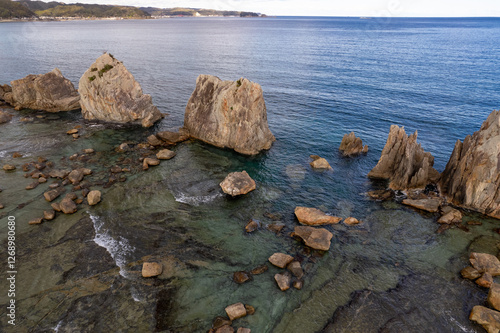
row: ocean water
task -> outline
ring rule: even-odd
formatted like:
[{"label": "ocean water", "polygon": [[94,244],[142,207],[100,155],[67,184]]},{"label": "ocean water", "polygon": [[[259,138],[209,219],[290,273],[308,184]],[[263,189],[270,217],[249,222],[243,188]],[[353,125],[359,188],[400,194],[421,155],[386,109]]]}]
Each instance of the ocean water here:
[{"label": "ocean water", "polygon": [[[11,123],[0,126],[0,162],[20,165],[44,155],[58,166],[74,167],[85,165],[95,170],[90,179],[92,187],[103,191],[103,203],[37,226],[27,226],[28,221],[50,207],[41,197],[48,184],[26,192],[23,172],[0,173],[1,239],[6,240],[6,216],[16,216],[18,232],[18,328],[38,332],[207,332],[214,317],[224,315],[224,307],[240,301],[255,306],[256,313],[232,323],[260,332],[481,332],[483,328],[467,320],[472,306],[485,303],[487,291],[458,276],[472,249],[497,254],[498,222],[468,211],[464,220],[482,220],[483,226],[469,226],[468,232],[456,228],[437,235],[437,216],[408,209],[395,202],[379,203],[370,201],[364,193],[382,186],[365,178],[380,156],[391,124],[403,125],[408,133],[418,131],[418,142],[435,157],[435,167],[442,172],[456,141],[477,130],[490,112],[499,107],[500,19],[346,18],[281,17],[260,19],[220,18],[185,18],[150,20],[0,23],[0,85],[33,73],[45,73],[57,67],[75,84],[97,57],[107,50],[126,65],[162,112],[170,114],[151,130],[84,122],[77,110],[50,120],[45,113],[27,110],[18,112]],[[268,113],[269,126],[277,140],[270,150],[252,158],[196,142],[182,143],[175,148],[177,157],[145,172],[133,168],[126,181],[104,188],[112,164],[126,165],[126,157],[139,160],[137,151],[124,155],[114,150],[122,142],[139,143],[156,130],[174,130],[182,126],[185,106],[199,74],[211,74],[230,81],[245,77],[262,85]],[[323,254],[308,250],[288,235],[297,224],[292,211],[298,205],[316,207],[340,217],[354,216],[363,221],[357,228],[340,225],[326,227],[334,233],[331,250]],[[240,286],[231,281],[233,272],[263,265],[274,251],[295,255],[305,269],[304,289],[281,292],[273,281],[276,267]],[[246,170],[258,183],[257,191],[233,201],[221,194],[218,184],[228,172]],[[353,130],[370,148],[368,155],[345,159],[337,151],[343,135]],[[167,269],[159,280],[145,280],[138,276],[143,259],[160,260]],[[311,153],[327,158],[334,170],[329,172],[314,172],[309,165]],[[69,161],[67,157],[86,148],[94,148],[98,153],[88,161]],[[245,234],[244,227],[251,218],[261,222],[262,228],[252,234]],[[64,133],[75,125],[82,126],[80,139],[74,141]],[[286,225],[278,236],[264,227],[275,222]],[[0,329],[14,332],[2,318]],[[11,157],[16,150],[25,156],[19,160]],[[8,302],[2,289],[0,305]]]}]

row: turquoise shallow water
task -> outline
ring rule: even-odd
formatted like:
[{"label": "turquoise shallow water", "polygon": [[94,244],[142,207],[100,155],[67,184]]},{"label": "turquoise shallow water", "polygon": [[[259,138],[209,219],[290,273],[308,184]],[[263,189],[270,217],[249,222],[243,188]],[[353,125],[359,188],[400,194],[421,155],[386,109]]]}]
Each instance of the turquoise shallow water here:
[{"label": "turquoise shallow water", "polygon": [[[438,235],[435,215],[419,213],[393,202],[381,204],[369,201],[364,193],[379,186],[365,178],[380,156],[391,123],[401,125],[411,132],[418,129],[421,145],[436,157],[436,168],[442,171],[455,142],[476,130],[489,113],[498,106],[500,87],[497,81],[500,19],[416,19],[362,20],[350,18],[299,18],[233,19],[204,18],[111,22],[68,22],[0,24],[0,83],[58,68],[77,85],[80,75],[105,50],[124,62],[166,117],[151,130],[87,123],[74,111],[50,121],[45,113],[19,112],[11,123],[0,126],[0,161],[20,165],[44,155],[58,166],[76,167],[83,165],[93,168],[92,187],[103,190],[103,203],[93,208],[82,208],[73,216],[58,216],[54,222],[28,227],[27,222],[49,207],[42,197],[47,184],[29,192],[23,188],[30,182],[21,171],[0,174],[1,230],[4,241],[7,215],[16,216],[19,238],[19,315],[21,331],[94,332],[126,331],[205,332],[227,305],[241,301],[256,307],[256,314],[236,321],[234,326],[248,326],[255,332],[400,332],[481,332],[481,328],[466,319],[473,305],[484,303],[485,291],[458,276],[471,249],[497,254],[497,221],[470,214],[465,219],[481,219],[483,226],[471,226],[469,233],[455,228]],[[270,128],[277,139],[271,150],[255,157],[246,157],[197,142],[186,142],[174,148],[178,156],[144,173],[133,165],[125,180],[105,189],[111,165],[125,165],[125,158],[139,159],[141,152],[119,153],[114,150],[122,142],[140,143],[155,130],[174,129],[182,126],[184,107],[201,72],[233,80],[243,76],[263,85]],[[288,236],[297,223],[292,213],[296,205],[313,206],[343,217],[354,216],[365,222],[351,229],[340,224],[329,228],[335,235],[328,253],[311,252]],[[240,286],[231,281],[234,271],[249,270],[262,264],[277,250],[297,256],[306,272],[303,290],[279,291],[272,277],[281,270],[274,268]],[[258,182],[257,190],[240,199],[230,200],[222,195],[217,184],[230,172],[244,169]],[[352,130],[370,146],[369,154],[348,160],[337,154],[341,137]],[[146,281],[138,277],[141,260],[151,257],[169,267],[160,280]],[[286,226],[278,236],[264,227],[250,236],[242,229],[250,219],[259,220],[263,226],[279,222]],[[309,168],[309,154],[325,156],[335,170],[331,172],[315,172]],[[68,156],[90,147],[98,153],[87,162],[69,161]],[[82,137],[74,142],[65,131],[80,124]],[[19,160],[10,158],[16,150],[25,156]],[[2,319],[0,328],[12,331]],[[0,303],[7,303],[3,288]],[[20,121],[28,115],[33,121]]]}]

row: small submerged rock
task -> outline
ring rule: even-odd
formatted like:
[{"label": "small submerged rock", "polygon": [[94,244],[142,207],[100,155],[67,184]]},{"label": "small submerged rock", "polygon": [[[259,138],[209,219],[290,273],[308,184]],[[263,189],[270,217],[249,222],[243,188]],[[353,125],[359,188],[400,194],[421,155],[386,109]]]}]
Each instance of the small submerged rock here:
[{"label": "small submerged rock", "polygon": [[250,273],[243,271],[238,271],[233,274],[233,281],[239,284],[241,284],[251,280],[252,278]]},{"label": "small submerged rock", "polygon": [[149,158],[144,158],[143,163],[143,170],[148,170],[149,168],[149,166],[156,166],[160,164],[160,160],[159,160],[155,158],[151,158],[147,157]]},{"label": "small submerged rock", "polygon": [[357,219],[353,217],[349,217],[344,220],[344,224],[349,225],[356,225],[360,223],[361,222]]},{"label": "small submerged rock", "polygon": [[489,292],[487,298],[488,303],[496,310],[500,310],[500,284],[496,283],[492,283],[491,288],[490,286]]},{"label": "small submerged rock", "polygon": [[251,270],[250,273],[253,275],[258,275],[263,273],[267,271],[268,270],[268,266],[264,264],[265,265],[261,265]]},{"label": "small submerged rock", "polygon": [[161,160],[168,160],[174,157],[176,154],[175,152],[168,149],[162,149],[164,150],[160,150],[156,155],[157,158]]},{"label": "small submerged rock", "polygon": [[317,226],[321,225],[334,224],[339,223],[343,218],[328,215],[324,213],[318,209],[314,208],[302,207],[295,207],[295,214],[299,222],[304,225]]},{"label": "small submerged rock", "polygon": [[183,132],[162,131],[156,134],[156,135],[162,142],[163,143],[169,145],[174,145],[181,142],[185,141],[190,138],[189,137],[188,135]]},{"label": "small submerged rock", "polygon": [[449,206],[446,206],[441,209],[443,215],[439,218],[437,222],[441,224],[445,224],[460,223],[462,220],[463,215],[460,211]]},{"label": "small submerged rock", "polygon": [[269,262],[270,262],[274,265],[280,268],[285,268],[289,263],[293,261],[294,258],[292,256],[282,253],[275,253],[270,257],[268,258]]},{"label": "small submerged rock", "polygon": [[296,277],[299,279],[300,279],[304,276],[304,272],[299,261],[293,261],[287,265],[287,269]]},{"label": "small submerged rock", "polygon": [[44,218],[36,218],[31,220],[27,223],[31,225],[37,224],[41,224],[43,219]]},{"label": "small submerged rock", "polygon": [[440,204],[441,204],[441,200],[437,198],[430,198],[426,199],[419,199],[415,200],[411,199],[404,199],[402,203],[409,206],[422,210],[430,212],[438,212]]},{"label": "small submerged rock", "polygon": [[326,251],[329,250],[331,243],[331,239],[333,238],[333,234],[327,230],[323,228],[317,228],[306,226],[296,226],[293,233],[290,235],[293,237],[297,236],[303,240],[306,245],[314,249]]},{"label": "small submerged rock", "polygon": [[235,172],[228,174],[224,180],[220,184],[220,186],[225,193],[232,196],[237,196],[246,194],[256,189],[256,184],[254,180],[250,177],[246,171],[240,172]]},{"label": "small submerged rock", "polygon": [[53,220],[55,217],[55,210],[50,210],[48,211],[44,211],[43,214],[43,218],[48,221],[49,220]]},{"label": "small submerged rock", "polygon": [[256,231],[259,227],[259,223],[251,219],[245,227],[245,231],[248,233],[250,233]]}]

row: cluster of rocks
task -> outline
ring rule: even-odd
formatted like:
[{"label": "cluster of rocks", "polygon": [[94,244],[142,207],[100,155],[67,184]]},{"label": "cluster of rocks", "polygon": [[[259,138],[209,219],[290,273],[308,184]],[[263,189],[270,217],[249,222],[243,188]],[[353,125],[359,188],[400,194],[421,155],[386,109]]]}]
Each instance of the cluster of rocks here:
[{"label": "cluster of rocks", "polygon": [[459,223],[462,219],[462,213],[450,206],[459,207],[476,211],[495,218],[500,218],[500,159],[500,111],[493,111],[488,117],[480,129],[471,136],[467,136],[463,142],[458,141],[444,171],[440,175],[433,167],[434,159],[430,153],[424,151],[416,141],[417,132],[408,137],[403,128],[393,125],[378,164],[369,172],[368,177],[378,179],[389,179],[388,189],[369,192],[370,197],[377,200],[387,200],[393,198],[397,191],[400,196],[406,196],[402,203],[422,210],[434,213],[441,211],[442,216],[437,221],[442,224],[441,231],[454,224],[460,227]]},{"label": "cluster of rocks", "polygon": [[463,278],[474,280],[479,286],[490,289],[487,296],[487,303],[493,309],[479,305],[473,307],[469,318],[481,325],[490,333],[499,332],[500,328],[500,284],[494,282],[492,277],[500,275],[500,262],[496,256],[485,253],[471,253],[469,259],[471,266],[468,266],[460,271]]},{"label": "cluster of rocks", "polygon": [[[41,184],[47,183],[49,179],[55,179],[52,183],[48,185],[48,190],[43,193],[43,196],[47,202],[51,202],[51,209],[43,211],[43,216],[35,218],[29,221],[29,224],[40,224],[43,220],[48,221],[53,220],[56,216],[56,212],[61,212],[65,214],[73,214],[78,210],[77,205],[85,203],[91,206],[98,204],[101,200],[101,192],[97,190],[90,190],[88,182],[84,182],[84,177],[92,174],[92,170],[87,168],[65,169],[56,169],[54,163],[43,157],[38,157],[37,161],[33,161],[22,165],[22,170],[25,172],[24,177],[34,179],[24,188],[27,190],[32,190],[36,188]],[[72,192],[66,194],[60,202],[52,202],[66,192],[66,185],[73,185]],[[13,171],[17,169],[14,165],[3,165],[3,170]],[[17,158],[22,157],[21,153],[14,153],[12,158]],[[94,149],[85,149],[84,151],[89,154],[93,153]],[[77,191],[82,191],[80,196],[75,193]]]}]

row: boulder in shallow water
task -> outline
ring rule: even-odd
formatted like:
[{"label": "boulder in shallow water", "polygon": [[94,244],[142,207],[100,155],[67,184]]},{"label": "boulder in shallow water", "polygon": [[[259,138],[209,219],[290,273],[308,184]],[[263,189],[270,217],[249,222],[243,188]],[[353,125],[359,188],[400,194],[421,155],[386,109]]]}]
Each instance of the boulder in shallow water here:
[{"label": "boulder in shallow water", "polygon": [[352,132],[348,134],[345,134],[341,142],[339,149],[342,154],[347,157],[358,155],[362,153],[367,153],[368,151],[368,147],[366,144],[363,148],[363,144],[361,139],[355,136],[354,132]]},{"label": "boulder in shallow water", "polygon": [[160,160],[156,158],[148,158],[150,157],[143,159],[143,170],[148,170],[149,168],[149,166],[156,166],[160,164]]},{"label": "boulder in shallow water", "polygon": [[246,194],[256,189],[256,184],[254,180],[250,177],[246,171],[240,172],[235,172],[228,174],[224,180],[220,184],[220,186],[225,193],[232,196],[237,196]]},{"label": "boulder in shallow water", "polygon": [[326,251],[330,249],[331,241],[333,234],[324,228],[317,228],[306,226],[296,226],[293,233],[290,235],[293,237],[297,236],[303,240],[306,245],[314,249]]},{"label": "boulder in shallow water", "polygon": [[312,168],[320,170],[331,170],[332,168],[328,162],[325,158],[322,158],[316,155],[312,155],[310,156],[314,159],[313,160],[310,164]]},{"label": "boulder in shallow water", "polygon": [[455,147],[439,182],[441,191],[452,204],[474,210],[496,218],[500,218],[500,111],[493,111],[482,125],[479,131],[466,137],[463,142],[457,141]]},{"label": "boulder in shallow water", "polygon": [[339,223],[343,218],[328,215],[324,213],[320,210],[315,208],[301,207],[295,207],[295,214],[299,222],[304,225],[317,226],[321,225],[334,224]]},{"label": "boulder in shallow water", "polygon": [[101,192],[97,190],[91,190],[87,195],[87,200],[89,205],[91,206],[95,205],[101,201]]},{"label": "boulder in shallow water", "polygon": [[236,319],[243,317],[247,315],[247,312],[245,307],[243,303],[239,302],[241,303],[236,303],[229,306],[225,308],[225,310],[230,320],[233,321]]},{"label": "boulder in shallow water", "polygon": [[275,274],[274,278],[278,285],[281,291],[285,291],[289,289],[290,287],[291,282],[291,278],[290,274],[286,272],[287,273],[279,274],[281,273]]},{"label": "boulder in shallow water", "polygon": [[488,303],[496,310],[500,310],[500,284],[496,283],[492,283],[491,288],[490,286],[489,292],[487,298]]},{"label": "boulder in shallow water", "polygon": [[153,277],[157,276],[161,274],[163,270],[162,264],[161,263],[151,262],[145,262],[144,264],[143,262],[142,272],[142,276],[145,277]]},{"label": "boulder in shallow water", "polygon": [[360,223],[361,222],[357,219],[353,217],[349,217],[344,220],[344,224],[349,225],[356,225]]},{"label": "boulder in shallow water", "polygon": [[79,83],[79,92],[81,96],[80,103],[83,117],[88,120],[98,120],[116,123],[125,123],[138,124],[148,128],[163,117],[157,107],[153,105],[151,96],[143,94],[142,89],[131,73],[126,68],[122,63],[107,53],[99,57],[81,77]]},{"label": "boulder in shallow water", "polygon": [[463,215],[460,211],[449,206],[447,206],[442,208],[442,211],[443,215],[439,218],[437,222],[443,224],[461,223]]},{"label": "boulder in shallow water", "polygon": [[65,214],[72,214],[76,212],[77,211],[77,207],[75,203],[70,197],[67,197],[63,199],[59,204],[61,211]]},{"label": "boulder in shallow water", "polygon": [[395,190],[403,190],[415,188],[423,188],[430,183],[435,183],[439,178],[439,172],[433,168],[434,158],[429,152],[425,152],[419,143],[417,143],[417,131],[408,137],[404,129],[392,124],[387,141],[377,164],[368,174],[369,178],[389,180],[389,188]]},{"label": "boulder in shallow water", "polygon": [[468,266],[463,269],[462,269],[460,273],[461,273],[462,277],[467,279],[474,280],[480,277],[481,277],[482,274],[480,273],[474,268],[470,266]]},{"label": "boulder in shallow water", "polygon": [[68,111],[77,109],[81,106],[79,105],[80,97],[73,84],[63,76],[59,69],[55,68],[54,70],[46,74],[34,75],[29,75],[22,79],[16,80],[11,82],[11,86],[12,90],[10,99],[8,102],[18,110],[25,108],[45,111],[50,112]]},{"label": "boulder in shallow water", "polygon": [[274,265],[281,268],[285,268],[289,263],[293,261],[294,258],[292,256],[282,253],[275,253],[267,259]]},{"label": "boulder in shallow water", "polygon": [[162,149],[164,150],[160,150],[156,155],[156,157],[160,160],[168,160],[174,157],[176,154],[175,152],[168,149]]},{"label": "boulder in shallow water", "polygon": [[175,132],[169,131],[161,131],[156,134],[157,137],[165,144],[170,145],[174,145],[181,142],[185,141],[190,138],[189,137],[184,131]]},{"label": "boulder in shallow water", "polygon": [[488,333],[498,333],[500,330],[500,312],[478,305],[473,307],[469,319],[476,322],[484,327]]},{"label": "boulder in shallow water", "polygon": [[491,274],[492,276],[496,276],[500,275],[500,263],[499,259],[495,256],[490,254],[484,253],[480,253],[472,252],[470,256],[469,260],[471,264],[479,273],[483,273],[487,272]]},{"label": "boulder in shallow water", "polygon": [[409,199],[404,199],[402,203],[409,206],[422,210],[430,212],[438,212],[440,204],[441,204],[441,200],[436,198],[430,198],[426,199],[415,199],[417,200]]},{"label": "boulder in shallow water", "polygon": [[233,281],[239,284],[241,284],[251,280],[252,278],[251,274],[245,271],[239,271],[234,273],[233,274]]},{"label": "boulder in shallow water", "polygon": [[263,150],[270,149],[275,138],[268,127],[266,107],[261,86],[241,77],[238,81],[223,81],[212,75],[199,75],[196,81],[196,86],[186,106],[184,121],[184,128],[189,136],[222,148],[229,148],[246,155],[254,155]]}]

